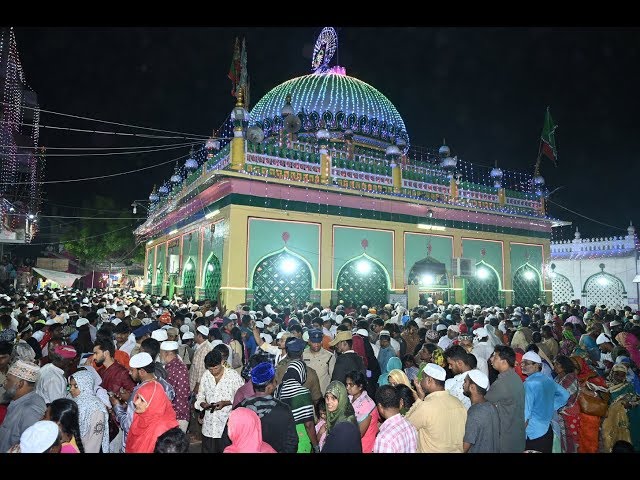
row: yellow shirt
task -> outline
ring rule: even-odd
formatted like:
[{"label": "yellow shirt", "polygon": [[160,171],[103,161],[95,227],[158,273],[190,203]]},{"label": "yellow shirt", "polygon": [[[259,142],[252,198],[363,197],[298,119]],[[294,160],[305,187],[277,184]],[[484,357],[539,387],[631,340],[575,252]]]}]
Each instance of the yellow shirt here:
[{"label": "yellow shirt", "polygon": [[418,453],[463,453],[463,442],[467,413],[466,409],[459,400],[446,391],[437,391],[427,395],[423,401],[417,400],[408,412],[405,418],[418,430]]}]

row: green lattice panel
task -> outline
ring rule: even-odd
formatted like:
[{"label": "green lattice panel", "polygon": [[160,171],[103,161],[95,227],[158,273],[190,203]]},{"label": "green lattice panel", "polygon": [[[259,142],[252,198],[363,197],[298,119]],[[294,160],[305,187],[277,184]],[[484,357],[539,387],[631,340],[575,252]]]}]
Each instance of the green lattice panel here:
[{"label": "green lattice panel", "polygon": [[352,260],[341,269],[337,281],[338,299],[344,301],[346,305],[354,304],[358,306],[363,304],[370,305],[383,305],[387,303],[389,291],[387,278],[383,269],[378,265],[372,262],[370,271],[366,273],[360,273],[357,268],[358,260]]},{"label": "green lattice panel", "polygon": [[154,294],[156,295],[160,295],[162,290],[163,276],[163,267],[161,262],[158,266],[156,273],[156,283],[153,288]]},{"label": "green lattice panel", "polygon": [[205,290],[205,295],[206,299],[213,300],[217,298],[221,282],[221,274],[220,263],[217,257],[214,254],[207,263],[205,270],[204,284]]},{"label": "green lattice panel", "polygon": [[169,283],[167,295],[169,299],[173,299],[173,296],[175,292],[175,287],[177,274],[170,274],[169,277]]},{"label": "green lattice panel", "polygon": [[[259,304],[263,302],[284,306],[294,304],[302,304],[310,299],[312,284],[311,270],[301,259],[294,259],[289,253],[282,252],[263,259],[255,269],[253,280],[254,299]],[[293,271],[286,273],[282,267],[283,262],[294,262],[295,266]]]},{"label": "green lattice panel", "polygon": [[473,278],[465,280],[466,289],[466,302],[470,304],[485,306],[489,306],[500,305],[499,284],[496,274],[491,270],[487,268],[488,276],[483,279]]},{"label": "green lattice panel", "polygon": [[[183,295],[186,299],[190,298],[195,298],[195,294],[196,272],[194,263],[190,260],[185,266],[185,270],[183,280]],[[187,267],[190,265],[190,268]]]},{"label": "green lattice panel", "polygon": [[513,302],[515,304],[527,307],[531,307],[532,305],[541,303],[541,295],[539,275],[535,270],[527,266],[524,266],[516,271],[514,275],[513,284],[514,297]]}]

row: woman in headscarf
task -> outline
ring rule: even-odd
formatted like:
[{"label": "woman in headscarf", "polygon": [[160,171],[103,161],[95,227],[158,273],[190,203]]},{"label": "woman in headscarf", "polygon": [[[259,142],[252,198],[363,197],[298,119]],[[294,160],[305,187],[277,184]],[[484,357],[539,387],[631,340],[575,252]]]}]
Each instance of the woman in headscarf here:
[{"label": "woman in headscarf", "polygon": [[342,382],[336,380],[329,384],[325,393],[325,398],[327,413],[327,431],[330,431],[338,423],[344,421],[348,421],[357,426],[357,421],[355,416],[355,412],[349,400],[348,393],[345,386]]},{"label": "woman in headscarf", "polygon": [[288,405],[291,409],[296,425],[296,430],[298,434],[298,448],[297,453],[311,453],[312,449],[318,450],[318,443],[315,431],[314,418],[314,407],[309,389],[302,387],[307,377],[306,368],[304,364],[301,360],[296,359],[289,363],[281,384],[276,388],[275,397]]},{"label": "woman in headscarf", "polygon": [[616,441],[623,440],[631,442],[637,451],[640,446],[640,413],[639,398],[636,394],[634,386],[628,381],[628,366],[622,363],[613,366],[608,378],[607,384],[610,392],[610,404],[608,414],[602,425],[603,439],[603,449],[608,452]]},{"label": "woman in headscarf", "polygon": [[80,370],[69,377],[69,382],[68,389],[73,399],[78,405],[80,433],[83,446],[86,453],[109,453],[109,430],[108,413],[106,407],[95,395],[94,379],[92,372]]},{"label": "woman in headscarf", "polygon": [[627,351],[631,359],[635,363],[636,368],[640,368],[640,357],[639,342],[636,336],[629,332],[620,332],[615,338],[619,345],[623,346]]},{"label": "woman in headscarf", "polygon": [[[346,390],[349,396],[356,418],[362,441],[362,453],[371,453],[375,442],[375,438],[378,432],[378,428],[379,414],[374,400],[370,398],[366,391],[367,379],[365,375],[360,371],[355,370],[346,375]],[[401,373],[406,376],[401,370],[393,370]]]},{"label": "woman in headscarf", "polygon": [[178,427],[175,411],[164,390],[163,385],[156,381],[148,381],[138,389],[133,400],[135,408],[134,417],[126,441],[125,453],[153,453],[158,437],[174,427]]},{"label": "woman in headscarf", "polygon": [[381,374],[378,379],[378,385],[380,386],[388,384],[388,376],[390,371],[396,369],[402,369],[402,361],[396,356],[392,356],[394,357],[390,357],[382,369]]},{"label": "woman in headscarf", "polygon": [[231,445],[225,448],[223,453],[277,453],[269,444],[263,441],[261,421],[257,414],[251,409],[242,407],[237,407],[229,416],[227,426],[228,436],[232,443]]},{"label": "woman in headscarf", "polygon": [[563,355],[558,355],[552,364],[557,375],[555,381],[569,392],[570,395],[564,407],[560,408],[557,413],[554,413],[554,431],[560,439],[561,449],[562,453],[578,453],[580,422],[580,408],[578,400],[579,384],[575,372],[575,366],[569,358]]},{"label": "woman in headscarf", "polygon": [[560,345],[559,354],[569,357],[572,355],[574,350],[578,343],[574,335],[573,326],[571,323],[565,323],[562,333],[563,336]]},{"label": "woman in headscarf", "polygon": [[[581,412],[580,415],[580,426],[578,442],[579,446],[578,453],[597,453],[599,449],[599,434],[601,417],[591,415]],[[606,387],[606,381],[601,377],[589,366],[584,358],[579,356],[570,357],[576,368],[576,375],[581,389],[588,389],[587,383],[591,383],[597,386]]]},{"label": "woman in headscarf", "polygon": [[388,383],[394,387],[399,384],[403,384],[411,387],[411,383],[408,377],[404,371],[399,369],[394,369],[389,372],[388,377]]},{"label": "woman in headscarf", "polygon": [[503,343],[501,339],[498,335],[494,326],[490,324],[485,324],[484,328],[485,328],[488,334],[488,341],[489,345],[493,348],[498,345],[503,345]]}]

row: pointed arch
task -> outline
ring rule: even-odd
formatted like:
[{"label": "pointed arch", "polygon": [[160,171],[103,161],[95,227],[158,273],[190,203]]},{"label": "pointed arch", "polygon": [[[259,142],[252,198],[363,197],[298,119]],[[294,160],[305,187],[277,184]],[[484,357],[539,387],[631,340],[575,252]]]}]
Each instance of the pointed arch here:
[{"label": "pointed arch", "polygon": [[553,272],[552,281],[552,299],[554,303],[567,303],[574,299],[575,295],[573,286],[569,278],[564,275],[557,272]]},{"label": "pointed arch", "polygon": [[607,272],[602,267],[602,271],[588,277],[584,284],[581,296],[586,297],[586,303],[590,305],[594,304],[599,305],[605,304],[608,308],[616,307],[620,308],[624,305],[627,294],[624,284],[618,277]]},{"label": "pointed arch", "polygon": [[[340,269],[337,276],[336,288],[338,292],[338,299],[344,301],[345,305],[354,304],[359,305],[363,304],[374,305],[385,304],[388,300],[388,296],[391,283],[389,274],[384,266],[379,261],[365,253],[348,260]],[[362,261],[367,261],[371,262],[372,268],[366,273],[361,271],[358,263]]]},{"label": "pointed arch", "polygon": [[[308,301],[315,286],[313,270],[308,261],[300,255],[290,250],[286,246],[265,256],[257,262],[250,277],[250,286],[253,290],[255,301],[259,304],[263,302],[281,305],[288,305]],[[285,263],[287,268],[282,268]]]},{"label": "pointed arch", "polygon": [[527,262],[517,269],[513,274],[513,295],[514,293],[513,303],[529,307],[533,305],[541,302],[542,286],[542,278],[539,270]]},{"label": "pointed arch", "polygon": [[221,266],[218,257],[212,252],[204,263],[202,274],[205,298],[208,299],[213,300],[217,298],[221,283]]},{"label": "pointed arch", "polygon": [[190,256],[184,265],[182,278],[183,294],[184,298],[195,298],[196,267],[195,263]]},{"label": "pointed arch", "polygon": [[475,304],[485,306],[500,305],[500,300],[501,282],[500,277],[495,268],[483,260],[476,263],[476,272],[478,271],[478,267],[485,268],[487,275],[484,279],[477,276],[465,280],[465,285],[466,303]]},{"label": "pointed arch", "polygon": [[[414,263],[409,272],[407,279],[407,284],[413,284],[418,285],[420,290],[430,289],[434,287],[439,288],[446,288],[450,285],[449,276],[445,264],[430,256],[428,256]],[[421,275],[425,274],[426,272],[434,277],[434,281],[431,285],[426,285],[421,282]]]}]

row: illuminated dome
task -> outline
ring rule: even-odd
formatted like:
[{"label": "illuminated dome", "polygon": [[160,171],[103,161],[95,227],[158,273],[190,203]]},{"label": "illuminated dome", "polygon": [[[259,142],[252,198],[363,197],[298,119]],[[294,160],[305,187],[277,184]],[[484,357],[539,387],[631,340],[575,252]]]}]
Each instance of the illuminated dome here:
[{"label": "illuminated dome", "polygon": [[281,130],[283,123],[281,111],[286,102],[287,95],[291,94],[291,104],[301,121],[300,135],[305,132],[314,133],[323,125],[331,132],[332,137],[340,137],[345,130],[349,129],[354,132],[354,138],[368,139],[374,143],[390,143],[401,137],[409,144],[409,140],[403,120],[394,105],[380,92],[372,86],[356,78],[345,75],[342,67],[335,67],[327,72],[310,74],[289,80],[275,87],[256,103],[250,115],[250,124],[264,129],[266,136],[273,135]]}]

